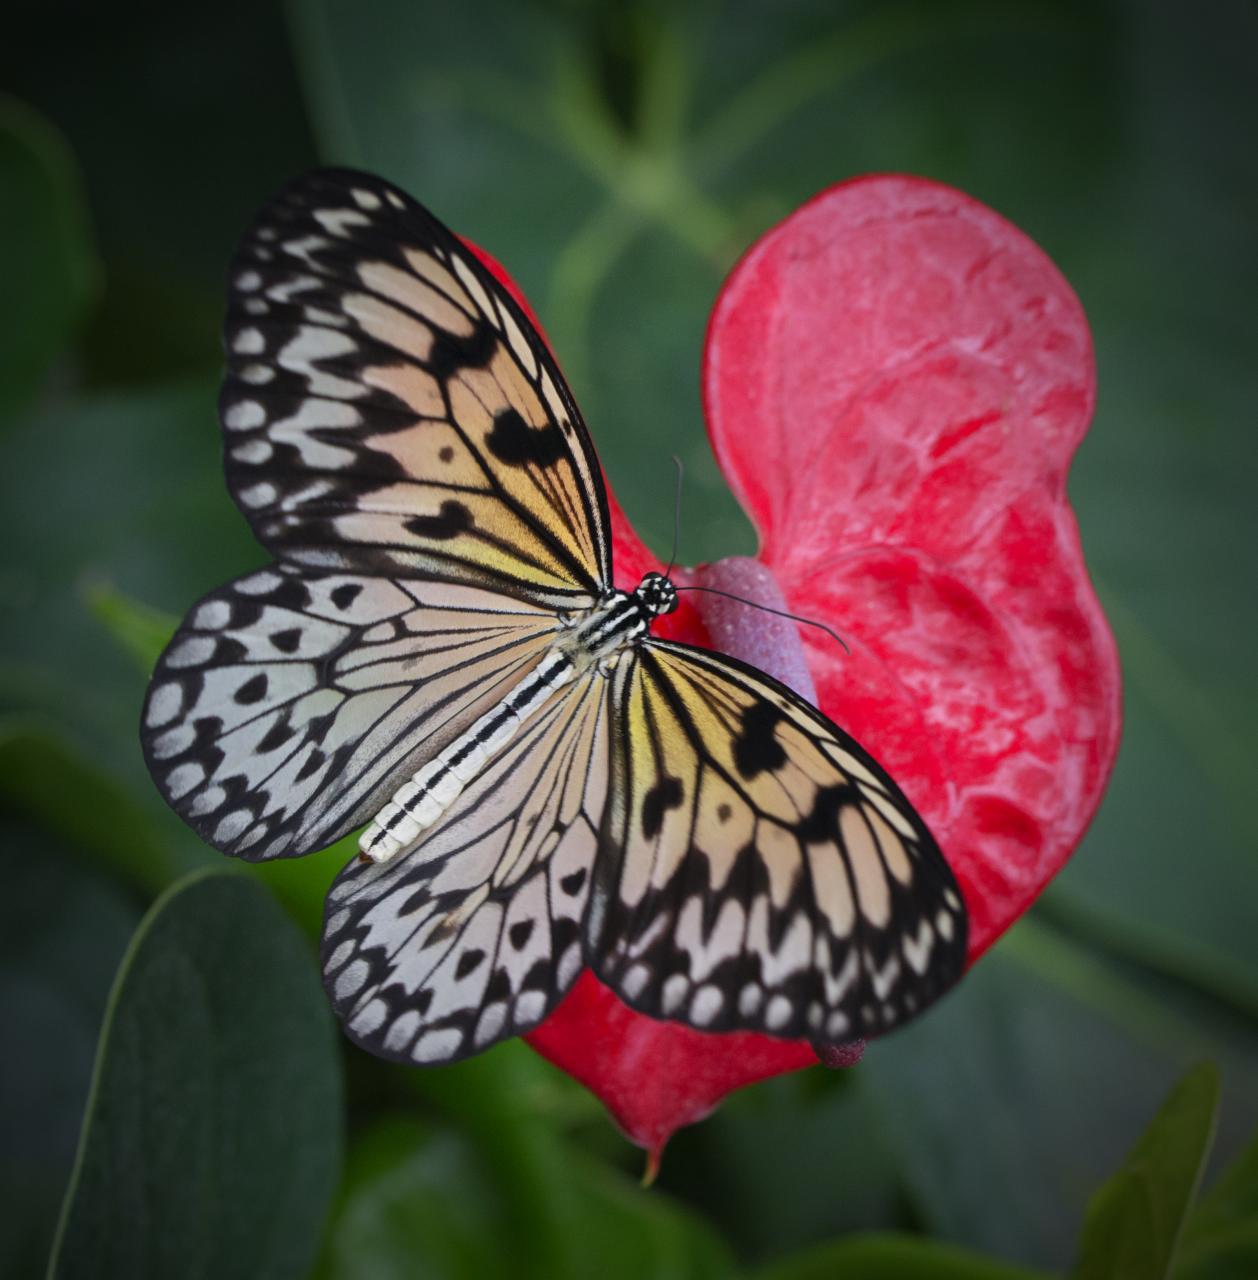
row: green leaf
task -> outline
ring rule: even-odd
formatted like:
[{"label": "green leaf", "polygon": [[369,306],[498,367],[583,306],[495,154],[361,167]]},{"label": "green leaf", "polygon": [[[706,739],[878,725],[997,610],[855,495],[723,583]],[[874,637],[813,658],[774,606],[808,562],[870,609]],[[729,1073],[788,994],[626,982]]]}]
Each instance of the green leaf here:
[{"label": "green leaf", "polygon": [[1174,1089],[1121,1168],[1091,1199],[1083,1231],[1078,1259],[1071,1275],[1074,1280],[1109,1280],[1118,1275],[1135,1280],[1161,1280],[1170,1276],[1184,1225],[1198,1189],[1213,1140],[1219,1101],[1218,1071],[1211,1063],[1203,1063],[1188,1073]]},{"label": "green leaf", "polygon": [[1181,991],[1138,978],[1031,920],[1022,921],[929,1016],[870,1046],[855,1078],[874,1104],[922,1223],[938,1235],[1027,1265],[1064,1268],[1072,1261],[1089,1197],[1124,1159],[1171,1085],[1194,1062],[1208,1056],[1224,1065],[1225,1097],[1218,1145],[1228,1155],[1246,1141],[1258,1117],[1258,1041],[1253,1028],[1219,1016]]},{"label": "green leaf", "polygon": [[168,884],[175,871],[175,861],[157,837],[148,814],[138,807],[117,779],[85,760],[65,743],[57,729],[35,717],[11,716],[0,719],[0,796],[12,810],[41,825],[132,884],[156,894]]},{"label": "green leaf", "polygon": [[1247,1146],[1200,1198],[1189,1219],[1182,1238],[1175,1274],[1177,1280],[1247,1280],[1258,1273],[1258,1135]]},{"label": "green leaf", "polygon": [[357,1140],[350,1152],[341,1199],[318,1274],[320,1280],[353,1280],[368,1273],[375,1280],[407,1280],[414,1275],[474,1278],[510,1272],[517,1252],[503,1231],[502,1194],[490,1170],[467,1139],[455,1131],[434,1129],[408,1117],[380,1121]]},{"label": "green leaf", "polygon": [[91,611],[110,633],[122,649],[133,657],[146,675],[151,672],[158,658],[178,627],[179,620],[171,614],[131,599],[107,582],[95,582],[86,587],[86,597]]},{"label": "green leaf", "polygon": [[594,1274],[614,1280],[656,1276],[716,1280],[730,1275],[730,1255],[704,1223],[662,1194],[645,1191],[619,1174],[567,1147],[551,1134],[540,1137],[555,1158],[542,1175],[541,1204],[547,1221],[519,1217],[515,1203],[520,1191],[509,1165],[498,1162],[479,1139],[456,1129],[392,1118],[367,1133],[353,1148],[344,1193],[319,1273],[320,1280],[350,1280],[366,1274],[386,1280],[416,1275],[470,1278],[503,1274],[581,1280]]},{"label": "green leaf", "polygon": [[0,1024],[4,1029],[5,1051],[0,1056],[0,1204],[0,1276],[40,1276],[46,1264],[64,1192],[73,1166],[83,1105],[89,1091],[97,1036],[114,972],[141,913],[118,888],[44,832],[35,833],[28,825],[5,816],[0,822],[5,889],[0,898]]},{"label": "green leaf", "polygon": [[1030,1270],[950,1245],[911,1236],[874,1233],[854,1236],[791,1256],[753,1273],[752,1280],[861,1280],[1048,1280],[1048,1273]]},{"label": "green leaf", "polygon": [[[0,541],[22,550],[5,565],[4,598],[11,604],[0,617],[0,696],[11,705],[46,715],[69,728],[87,756],[104,762],[131,786],[134,798],[164,819],[165,809],[148,779],[139,748],[138,719],[147,675],[90,611],[87,585],[110,582],[126,597],[177,615],[221,581],[266,562],[224,487],[221,466],[221,434],[214,417],[215,386],[208,382],[184,388],[162,388],[89,398],[22,419],[0,442],[5,472],[21,477],[0,505]],[[170,839],[189,851],[195,840],[170,823]]]},{"label": "green leaf", "polygon": [[89,239],[85,205],[75,162],[61,134],[42,116],[16,99],[0,97],[0,232],[0,280],[4,281],[5,296],[0,323],[0,421],[8,420],[39,391],[57,357],[61,354],[96,289],[97,267]]},{"label": "green leaf", "polygon": [[[662,1190],[682,1192],[719,1223],[742,1257],[761,1261],[871,1227],[899,1225],[903,1217],[903,1196],[896,1152],[858,1080],[863,1068],[791,1073],[734,1094],[703,1124],[685,1127],[670,1140],[657,1184]],[[799,1177],[800,1168],[811,1170],[813,1176]]]},{"label": "green leaf", "polygon": [[246,876],[199,872],[177,883],[149,912],[133,940],[110,997],[75,1172],[65,1203],[51,1269],[52,1277],[305,1276],[313,1262],[325,1213],[339,1173],[342,1119],[339,1062],[331,1019],[307,944],[266,891]]}]

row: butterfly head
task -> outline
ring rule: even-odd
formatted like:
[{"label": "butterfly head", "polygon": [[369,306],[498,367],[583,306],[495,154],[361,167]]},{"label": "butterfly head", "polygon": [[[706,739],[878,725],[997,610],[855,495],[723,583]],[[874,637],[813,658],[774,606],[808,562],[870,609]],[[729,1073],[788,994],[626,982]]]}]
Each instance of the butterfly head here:
[{"label": "butterfly head", "polygon": [[641,607],[652,617],[662,616],[676,610],[678,603],[678,593],[672,582],[662,574],[652,572],[645,575],[634,594]]}]

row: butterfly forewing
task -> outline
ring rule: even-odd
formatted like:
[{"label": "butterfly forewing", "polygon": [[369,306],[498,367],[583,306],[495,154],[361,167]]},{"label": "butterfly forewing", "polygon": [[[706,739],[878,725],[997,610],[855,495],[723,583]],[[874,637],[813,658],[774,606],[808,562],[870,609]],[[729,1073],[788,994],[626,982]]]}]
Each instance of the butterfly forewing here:
[{"label": "butterfly forewing", "polygon": [[608,814],[589,929],[590,960],[599,976],[639,1011],[713,1030],[747,1029],[829,1043],[885,1032],[926,1006],[959,976],[965,958],[966,918],[953,876],[923,823],[886,773],[849,737],[783,686],[729,658],[681,645],[653,641],[643,646],[618,675],[614,775],[621,791]]},{"label": "butterfly forewing", "polygon": [[142,719],[142,743],[153,778],[169,802],[209,843],[250,860],[299,855],[324,846],[370,819],[397,786],[398,777],[429,759],[536,665],[559,625],[552,611],[475,587],[320,572],[296,566],[277,566],[243,577],[212,593],[191,610],[154,672]]},{"label": "butterfly forewing", "polygon": [[329,170],[295,180],[268,205],[242,243],[232,269],[226,336],[228,371],[221,398],[229,487],[263,543],[279,555],[308,564],[354,572],[448,577],[518,593],[558,607],[588,607],[611,578],[606,503],[593,447],[565,385],[532,325],[476,258],[423,208],[388,184],[363,174]]},{"label": "butterfly forewing", "polygon": [[594,673],[555,695],[465,790],[438,826],[424,833],[410,850],[384,865],[352,863],[335,882],[327,902],[323,948],[325,982],[347,1031],[377,1055],[418,1063],[454,1060],[537,1025],[573,982],[583,963],[582,923],[609,784],[609,682]]}]

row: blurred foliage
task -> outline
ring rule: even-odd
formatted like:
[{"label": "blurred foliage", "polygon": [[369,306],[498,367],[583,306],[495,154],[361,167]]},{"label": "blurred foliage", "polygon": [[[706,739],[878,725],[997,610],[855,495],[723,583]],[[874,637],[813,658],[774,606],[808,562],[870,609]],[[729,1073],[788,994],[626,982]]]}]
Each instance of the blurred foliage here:
[{"label": "blurred foliage", "polygon": [[52,1277],[166,1277],[178,1275],[298,1277],[309,1274],[339,1171],[342,1141],[340,1064],[332,1016],[305,941],[269,894],[240,875],[218,870],[192,874],[163,894],[137,930],[119,969],[104,1020],[84,1129],[48,1271]]},{"label": "blurred foliage", "polygon": [[[313,1080],[287,1059],[328,1053],[316,1009],[289,1044],[254,1032],[258,1097],[312,1112],[275,1128],[256,1170],[294,1188],[277,1242],[249,1206],[235,1256],[273,1260],[243,1274],[303,1274],[316,1252],[318,1275],[714,1275],[1025,1276],[1032,1267],[1111,1275],[1123,1241],[1169,1241],[1122,1274],[1239,1278],[1258,1263],[1258,930],[1258,820],[1254,806],[1258,548],[1253,517],[1255,361],[1258,15],[1249,3],[943,3],[483,1],[472,7],[296,0],[286,9],[229,0],[207,9],[58,2],[8,15],[0,78],[0,448],[4,456],[0,764],[8,891],[0,905],[0,1007],[7,1033],[0,1098],[0,1272],[29,1276],[48,1255],[103,1026],[98,1081],[60,1255],[67,1275],[88,1223],[112,1214],[101,1171],[124,1199],[141,1156],[171,1182],[145,1191],[173,1241],[171,1192],[191,1192],[153,1098],[186,1083],[190,1011],[142,995],[163,967],[145,952],[161,941],[222,966],[202,976],[227,1028],[269,1009],[295,1017],[315,979],[311,952],[270,906],[259,880],[310,935],[344,849],[244,876],[186,881],[136,937],[105,1020],[109,981],[144,910],[175,878],[217,860],[167,813],[145,776],[134,731],[149,657],[173,620],[201,593],[262,560],[222,486],[214,408],[223,271],[233,241],[271,188],[317,160],[363,165],[403,185],[506,264],[534,303],[584,408],[618,497],[654,546],[670,537],[668,454],[688,462],[682,557],[689,562],[750,550],[754,538],[707,452],[697,386],[705,321],[724,272],[757,235],[821,187],[866,170],[908,170],[950,182],[992,205],[1042,243],[1080,293],[1094,327],[1101,381],[1097,420],[1070,477],[1084,543],[1122,651],[1127,681],[1127,737],[1109,796],[1083,848],[1035,909],[932,1017],[873,1047],[855,1070],[784,1077],[743,1092],[671,1144],[657,1188],[639,1189],[637,1160],[585,1093],[517,1043],[440,1072],[407,1072],[342,1045],[348,1152],[329,1213],[340,1106],[309,1102]],[[1208,1074],[1190,1075],[1139,1139],[1175,1079],[1204,1056],[1219,1064],[1216,1174],[1194,1200],[1215,1111]],[[242,895],[239,913],[188,910],[206,891]]]}]

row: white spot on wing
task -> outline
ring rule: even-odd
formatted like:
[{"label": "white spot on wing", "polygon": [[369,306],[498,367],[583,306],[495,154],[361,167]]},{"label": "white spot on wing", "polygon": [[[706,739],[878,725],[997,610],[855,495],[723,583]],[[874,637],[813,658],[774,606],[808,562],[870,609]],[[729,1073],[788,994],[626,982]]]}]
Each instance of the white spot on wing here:
[{"label": "white spot on wing", "polygon": [[235,336],[232,346],[233,351],[238,354],[257,355],[265,351],[265,341],[261,331],[255,328],[247,328],[239,331]]},{"label": "white spot on wing", "polygon": [[252,508],[259,508],[273,503],[278,495],[275,486],[268,482],[261,482],[239,492],[240,501],[246,506]]},{"label": "white spot on wing", "polygon": [[223,416],[223,423],[230,430],[250,430],[265,423],[265,412],[258,402],[250,400],[243,400],[226,407]]},{"label": "white spot on wing", "polygon": [[691,1000],[690,1018],[696,1025],[705,1026],[712,1022],[719,1014],[723,1004],[723,997],[719,988],[712,984],[705,984],[697,990]]},{"label": "white spot on wing", "polygon": [[515,1016],[518,1023],[526,1026],[534,1024],[542,1018],[545,1006],[545,997],[541,991],[527,991],[520,994],[515,1000]]},{"label": "white spot on wing", "polygon": [[661,1009],[667,1015],[675,1014],[681,1006],[689,985],[689,981],[684,975],[675,973],[664,982],[661,994]]},{"label": "white spot on wing", "polygon": [[253,439],[232,449],[231,456],[234,460],[250,465],[259,465],[269,460],[273,455],[274,451],[272,445],[264,439]]},{"label": "white spot on wing", "polygon": [[462,1033],[456,1028],[442,1028],[427,1032],[419,1037],[412,1050],[411,1057],[418,1062],[428,1063],[446,1061],[457,1053],[463,1038]]},{"label": "white spot on wing", "polygon": [[351,209],[326,209],[313,211],[312,216],[324,229],[337,236],[344,237],[348,234],[348,229],[358,226],[369,225],[370,220],[362,211]]},{"label": "white spot on wing", "polygon": [[154,728],[167,723],[178,715],[183,703],[182,691],[178,683],[172,681],[155,686],[150,696],[147,711],[147,723],[149,727]]},{"label": "white spot on wing", "polygon": [[223,628],[229,623],[231,616],[231,608],[225,600],[219,599],[205,601],[196,611],[193,621],[194,625],[199,628],[215,630]]},{"label": "white spot on wing", "polygon": [[791,1018],[792,1008],[790,1000],[783,995],[779,994],[772,997],[765,1012],[765,1024],[772,1031],[780,1030],[788,1024]]},{"label": "white spot on wing", "polygon": [[178,799],[205,780],[205,769],[197,762],[186,762],[173,769],[166,777],[166,787],[172,798]]}]

